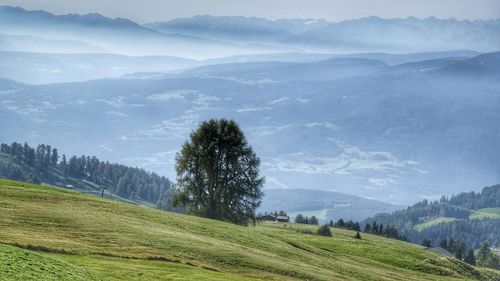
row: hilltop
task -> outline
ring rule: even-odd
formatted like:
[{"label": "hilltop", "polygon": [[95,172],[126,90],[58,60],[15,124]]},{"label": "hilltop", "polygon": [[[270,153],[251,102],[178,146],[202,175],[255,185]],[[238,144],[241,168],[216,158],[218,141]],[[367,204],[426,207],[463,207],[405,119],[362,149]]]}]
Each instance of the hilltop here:
[{"label": "hilltop", "polygon": [[[1,270],[12,270],[14,265],[8,261],[22,255],[41,263],[57,272],[64,269],[61,276],[69,274],[84,276],[86,280],[181,280],[202,278],[206,280],[427,280],[485,280],[500,277],[498,272],[469,266],[461,262],[425,251],[423,247],[403,242],[365,234],[361,240],[355,239],[352,231],[334,229],[332,238],[297,232],[314,226],[292,225],[284,229],[282,224],[268,223],[254,227],[244,227],[202,218],[161,211],[56,188],[5,180],[0,180],[0,243],[16,246],[1,246],[0,265]],[[33,271],[31,278],[38,279],[43,277],[44,271]],[[16,280],[7,274],[7,280]],[[23,267],[19,262],[14,266]]]}]

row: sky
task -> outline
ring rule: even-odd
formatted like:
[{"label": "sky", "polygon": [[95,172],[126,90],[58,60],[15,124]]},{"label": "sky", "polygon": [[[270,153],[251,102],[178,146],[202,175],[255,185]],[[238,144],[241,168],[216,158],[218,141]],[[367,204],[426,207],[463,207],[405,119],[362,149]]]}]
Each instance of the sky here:
[{"label": "sky", "polygon": [[500,0],[343,0],[175,0],[45,0],[0,0],[0,5],[6,5],[19,6],[28,10],[37,9],[45,10],[57,14],[77,13],[82,14],[96,12],[109,17],[121,17],[130,19],[140,23],[168,20],[181,17],[189,17],[197,15],[232,16],[256,16],[270,19],[287,18],[322,18],[333,22],[369,16],[377,16],[385,18],[404,18],[410,16],[422,18],[432,16],[440,18],[449,18],[466,19],[470,20],[500,18]]}]

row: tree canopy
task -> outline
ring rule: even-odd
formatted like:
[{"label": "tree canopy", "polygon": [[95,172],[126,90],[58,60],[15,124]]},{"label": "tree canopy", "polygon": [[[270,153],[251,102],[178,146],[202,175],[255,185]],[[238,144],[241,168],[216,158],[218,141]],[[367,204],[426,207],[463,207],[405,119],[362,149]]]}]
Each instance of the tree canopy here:
[{"label": "tree canopy", "polygon": [[176,158],[177,181],[179,186],[174,198],[174,205],[185,205],[190,213],[214,219],[233,222],[239,224],[246,225],[250,219],[255,219],[255,210],[260,204],[263,194],[261,190],[265,179],[259,175],[259,169],[260,161],[248,143],[243,133],[235,121],[224,119],[217,120],[211,119],[200,124],[199,128],[192,133],[189,140],[185,142]]}]

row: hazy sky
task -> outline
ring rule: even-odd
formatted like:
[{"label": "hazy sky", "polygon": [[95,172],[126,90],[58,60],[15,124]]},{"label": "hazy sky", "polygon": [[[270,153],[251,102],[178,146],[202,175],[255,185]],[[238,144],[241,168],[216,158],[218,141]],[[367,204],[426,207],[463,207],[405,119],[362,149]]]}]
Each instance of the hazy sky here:
[{"label": "hazy sky", "polygon": [[42,9],[57,14],[97,12],[110,17],[125,17],[141,23],[153,21],[158,21],[181,17],[188,17],[201,14],[218,15],[232,15],[255,16],[273,19],[280,18],[322,18],[333,21],[338,21],[375,15],[386,18],[391,17],[406,17],[410,16],[423,17],[433,16],[441,18],[476,19],[483,19],[500,18],[500,0],[345,0],[208,0],[72,0],[0,0],[0,5],[9,5],[18,6],[28,9]]}]

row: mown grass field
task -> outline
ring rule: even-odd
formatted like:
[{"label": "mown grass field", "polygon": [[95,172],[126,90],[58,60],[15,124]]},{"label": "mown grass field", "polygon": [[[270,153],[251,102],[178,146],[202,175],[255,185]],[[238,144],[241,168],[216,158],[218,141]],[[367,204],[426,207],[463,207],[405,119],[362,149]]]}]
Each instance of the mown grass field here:
[{"label": "mown grass field", "polygon": [[485,209],[480,209],[475,211],[470,215],[469,219],[476,219],[491,218],[500,219],[500,208],[483,208]]},{"label": "mown grass field", "polygon": [[[256,227],[243,227],[216,221],[157,210],[50,187],[0,180],[0,250],[0,267],[2,280],[80,280],[69,276],[77,276],[87,280],[353,280],[491,280],[500,276],[497,271],[475,268],[458,261],[438,256],[416,245],[362,233],[362,240],[353,239],[355,232],[335,228],[333,238],[301,233],[298,229],[305,228],[315,230],[316,226],[297,225],[291,224],[265,223]],[[46,270],[32,270],[33,263]],[[44,277],[51,272],[60,277]],[[24,255],[28,255],[28,260],[23,259]]]}]

